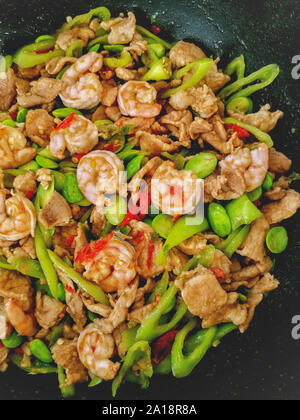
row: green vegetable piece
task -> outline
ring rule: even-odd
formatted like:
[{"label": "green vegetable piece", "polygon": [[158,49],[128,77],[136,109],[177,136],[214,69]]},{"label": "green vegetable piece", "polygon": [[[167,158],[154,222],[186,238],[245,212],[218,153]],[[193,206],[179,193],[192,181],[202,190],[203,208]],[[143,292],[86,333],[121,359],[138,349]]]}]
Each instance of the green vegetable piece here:
[{"label": "green vegetable piece", "polygon": [[44,157],[38,154],[36,157],[36,161],[39,166],[43,168],[52,169],[56,169],[59,167],[58,163],[50,159]]},{"label": "green vegetable piece", "polygon": [[115,203],[111,206],[106,207],[105,210],[105,214],[106,218],[110,224],[115,225],[119,225],[124,219],[127,212],[127,203],[125,199],[121,197],[117,196],[115,198]]},{"label": "green vegetable piece", "polygon": [[90,311],[87,312],[88,318],[91,322],[93,322],[98,318],[97,315]]},{"label": "green vegetable piece", "polygon": [[4,339],[1,340],[3,345],[7,348],[12,349],[18,348],[23,344],[24,340],[25,339],[14,330],[10,336],[8,338]]},{"label": "green vegetable piece", "polygon": [[136,336],[139,325],[136,325],[136,326],[132,328],[128,328],[123,332],[122,337],[122,345],[126,351],[136,342]]},{"label": "green vegetable piece", "polygon": [[[231,100],[240,97],[247,97],[269,85],[275,80],[278,75],[280,71],[278,64],[271,64],[260,69],[246,77],[242,78],[231,84],[225,87],[219,94],[220,98],[223,100],[231,96]],[[259,80],[261,82],[251,85],[249,84],[253,83]],[[243,89],[242,88],[247,85],[250,85]]]},{"label": "green vegetable piece", "polygon": [[231,222],[225,208],[221,205],[217,203],[211,203],[208,208],[208,219],[211,226],[213,230],[219,237],[223,238],[227,236],[231,233]]},{"label": "green vegetable piece", "polygon": [[80,190],[78,186],[76,173],[70,172],[65,174],[65,184],[62,190],[62,194],[68,203],[74,204],[82,200],[84,197]]},{"label": "green vegetable piece", "polygon": [[146,377],[151,378],[153,374],[153,370],[151,362],[151,349],[147,341],[139,341],[132,346],[128,351],[124,359],[124,361],[118,374],[114,380],[112,384],[112,393],[113,397],[115,397],[118,389],[126,375],[132,367],[142,360],[141,366],[143,366],[142,372]]},{"label": "green vegetable piece", "polygon": [[201,216],[191,216],[187,215],[179,218],[172,228],[162,249],[155,262],[159,265],[165,265],[167,261],[167,257],[169,250],[178,245],[182,242],[196,234],[203,231],[208,230],[209,226],[207,220],[202,218]]},{"label": "green vegetable piece", "polygon": [[126,169],[127,173],[127,177],[128,181],[130,179],[140,170],[145,154],[142,153],[132,159],[128,164]]},{"label": "green vegetable piece", "polygon": [[60,366],[58,364],[57,368],[57,372],[58,376],[59,387],[61,391],[63,398],[71,398],[75,396],[75,389],[74,385],[68,386],[64,385],[66,384],[66,377],[64,369]]},{"label": "green vegetable piece", "polygon": [[40,279],[45,277],[39,261],[31,259],[32,258],[22,257],[14,257],[14,258],[10,260],[11,264],[12,265],[14,269],[27,276],[36,278]]},{"label": "green vegetable piece", "polygon": [[149,71],[140,79],[143,81],[155,81],[168,80],[171,78],[172,74],[171,61],[166,57],[162,57],[161,59],[154,61],[150,67]]},{"label": "green vegetable piece", "polygon": [[207,330],[204,335],[202,343],[200,344],[187,356],[183,354],[183,350],[185,339],[188,333],[194,329],[196,325],[196,320],[191,320],[177,335],[174,342],[171,353],[172,372],[175,377],[180,378],[188,376],[192,372],[194,368],[198,365],[214,342],[217,332],[217,327],[213,327]]},{"label": "green vegetable piece", "polygon": [[152,60],[157,59],[159,59],[165,56],[165,54],[166,48],[160,43],[150,43],[148,46],[149,55]]},{"label": "green vegetable piece", "polygon": [[88,207],[92,205],[86,198],[84,198],[78,202],[74,203],[77,205],[81,207]]},{"label": "green vegetable piece", "polygon": [[193,75],[185,82],[177,88],[169,89],[161,95],[161,98],[167,98],[171,96],[180,91],[184,91],[194,86],[199,83],[211,68],[213,63],[213,59],[206,58],[194,62],[189,64],[181,69],[175,72],[172,77],[174,79],[180,79],[191,70],[193,69],[194,71]]},{"label": "green vegetable piece", "polygon": [[246,97],[239,97],[241,98],[236,98],[229,101],[226,107],[227,111],[231,111],[249,114],[253,112],[253,102],[250,98]]},{"label": "green vegetable piece", "polygon": [[166,313],[166,311],[169,307],[177,293],[178,290],[174,283],[172,283],[167,290],[161,298],[154,310],[145,318],[138,329],[136,339],[137,341],[144,340],[151,342],[157,338],[157,337],[161,336],[175,327],[185,314],[187,310],[187,307],[184,302],[180,302],[173,316],[169,322],[161,324],[160,322],[162,315]]},{"label": "green vegetable piece", "polygon": [[174,224],[173,219],[171,216],[163,214],[159,214],[153,219],[152,226],[155,232],[160,236],[166,240]]},{"label": "green vegetable piece", "polygon": [[61,323],[55,326],[52,331],[50,336],[49,347],[50,348],[55,344],[58,339],[62,337],[63,334],[64,322],[61,322]]},{"label": "green vegetable piece", "polygon": [[12,67],[13,61],[13,57],[9,55],[5,55],[7,56],[0,56],[0,73],[2,73],[6,72]]},{"label": "green vegetable piece", "polygon": [[47,51],[54,47],[55,43],[56,43],[55,39],[53,40],[49,40],[24,46],[24,47],[18,50],[13,59],[13,62],[22,68],[28,68],[36,66],[36,65],[46,63],[52,59],[57,57],[64,56],[65,52],[63,50],[57,49],[48,52],[42,53],[36,53],[42,51]]},{"label": "green vegetable piece", "polygon": [[255,202],[262,196],[263,190],[262,192],[262,188],[261,186],[252,191],[248,193],[247,194],[248,197],[251,202]]},{"label": "green vegetable piece", "polygon": [[100,48],[101,44],[100,43],[98,44],[93,45],[90,49],[89,47],[89,53],[92,52],[98,52]]},{"label": "green vegetable piece", "polygon": [[66,56],[69,57],[74,57],[78,58],[82,56],[83,54],[83,47],[84,45],[82,40],[76,40],[66,51]]},{"label": "green vegetable piece", "polygon": [[90,388],[97,386],[103,382],[104,381],[100,378],[96,376],[91,380],[91,381],[88,386]]},{"label": "green vegetable piece", "polygon": [[155,35],[153,33],[146,29],[141,26],[137,25],[136,28],[137,32],[141,34],[143,36],[149,39],[153,40],[157,43],[161,44],[162,45],[167,49],[170,50],[172,47],[172,45],[164,40],[163,40]]},{"label": "green vegetable piece", "polygon": [[262,186],[263,190],[268,191],[270,191],[272,189],[273,185],[273,179],[270,173],[267,173],[266,177]]},{"label": "green vegetable piece", "polygon": [[54,179],[55,190],[61,192],[65,184],[65,174],[63,174],[60,172],[52,170],[51,173]]},{"label": "green vegetable piece", "polygon": [[1,123],[2,125],[7,126],[14,128],[16,128],[17,127],[15,121],[12,119],[7,119],[2,122]]},{"label": "green vegetable piece", "polygon": [[80,224],[81,222],[82,224],[86,222],[89,218],[93,210],[93,207],[90,207],[84,214],[81,218],[80,220]]},{"label": "green vegetable piece", "polygon": [[73,281],[76,284],[95,299],[96,301],[105,305],[109,305],[108,299],[106,295],[103,291],[101,287],[94,283],[92,283],[86,280],[77,272],[66,263],[60,258],[52,251],[48,249],[48,254],[53,264],[63,271],[63,273],[70,277]]},{"label": "green vegetable piece", "polygon": [[64,119],[68,117],[73,113],[76,115],[82,115],[82,114],[79,110],[72,108],[60,108],[58,109],[57,109],[52,112],[53,116],[57,118]]},{"label": "green vegetable piece", "polygon": [[67,65],[60,71],[56,77],[57,80],[61,80],[66,71],[71,67],[71,64],[70,64],[68,65]]},{"label": "green vegetable piece", "polygon": [[41,185],[43,184],[39,184],[37,191],[37,197],[39,202],[40,208],[43,208],[46,204],[51,198],[55,190],[55,182],[53,178],[50,186],[47,190]]},{"label": "green vegetable piece", "polygon": [[147,304],[153,303],[155,300],[157,295],[163,296],[167,290],[169,285],[169,273],[166,271],[165,271],[161,278],[156,284],[156,285],[149,298],[148,299]]},{"label": "green vegetable piece", "polygon": [[102,35],[98,37],[93,40],[88,44],[88,48],[92,48],[94,46],[98,44],[107,44],[108,42],[108,34],[103,34],[105,35]]},{"label": "green vegetable piece", "polygon": [[281,226],[277,226],[279,227],[274,227],[269,231],[267,236],[266,239],[266,243],[269,250],[274,254],[279,254],[285,251],[288,245],[288,234],[285,228]]},{"label": "green vegetable piece", "polygon": [[254,221],[262,216],[262,214],[255,205],[251,202],[245,193],[243,196],[230,202],[227,206],[226,209],[231,221],[232,229],[235,230],[241,226],[246,224],[246,225],[250,224]]},{"label": "green vegetable piece", "polygon": [[205,153],[203,152],[191,158],[186,164],[184,169],[187,170],[192,170],[195,174],[197,176],[202,179],[203,179],[207,177],[212,173],[213,173],[217,166],[218,162],[218,161],[215,155],[211,153]]},{"label": "green vegetable piece", "polygon": [[55,37],[54,37],[50,35],[42,35],[38,37],[35,41],[35,43],[39,43],[44,41],[53,40],[51,41],[55,40]]},{"label": "green vegetable piece", "polygon": [[33,355],[42,362],[45,363],[52,363],[53,361],[52,356],[50,351],[44,342],[39,339],[35,339],[30,342],[30,349]]},{"label": "green vegetable piece", "polygon": [[18,112],[16,120],[17,123],[24,123],[26,122],[26,118],[27,114],[29,111],[28,109],[24,108],[20,108],[20,110]]},{"label": "green vegetable piece", "polygon": [[181,170],[184,168],[185,164],[185,159],[183,155],[181,153],[171,154],[167,152],[164,152],[160,154],[162,155],[162,156],[167,158],[167,159],[172,161],[175,163],[176,167],[176,169]]},{"label": "green vegetable piece", "polygon": [[109,9],[105,7],[99,7],[91,10],[87,13],[75,16],[71,21],[66,23],[62,27],[58,32],[59,33],[64,32],[68,30],[73,28],[74,26],[83,25],[88,25],[93,18],[93,17],[97,17],[100,21],[106,21],[110,19],[111,18],[111,14]]},{"label": "green vegetable piece", "polygon": [[37,162],[33,160],[33,161],[30,162],[26,164],[19,167],[19,169],[24,170],[25,172],[30,170],[35,171],[39,169],[40,169],[40,167]]},{"label": "green vegetable piece", "polygon": [[57,373],[57,369],[55,366],[48,364],[42,362],[38,360],[34,360],[29,367],[24,367],[22,363],[23,359],[23,356],[19,354],[15,353],[14,353],[10,355],[10,361],[16,365],[18,367],[24,371],[31,375]]},{"label": "green vegetable piece", "polygon": [[131,63],[132,61],[132,57],[129,51],[123,51],[120,56],[119,58],[115,57],[108,57],[104,58],[104,64],[110,68],[125,67]]},{"label": "green vegetable piece", "polygon": [[113,53],[122,53],[122,52],[124,49],[124,45],[104,45],[103,47],[104,49]]},{"label": "green vegetable piece", "polygon": [[250,225],[246,225],[235,230],[230,234],[226,240],[225,240],[220,244],[216,245],[216,248],[224,252],[227,257],[231,259],[232,256],[248,236],[250,229]]},{"label": "green vegetable piece", "polygon": [[245,74],[245,68],[246,68],[244,56],[242,55],[233,60],[226,68],[224,73],[230,76],[234,74],[235,72],[237,75],[237,79],[239,80],[244,78]]},{"label": "green vegetable piece", "polygon": [[58,280],[56,272],[47,252],[47,248],[39,226],[37,226],[35,232],[35,243],[37,255],[39,261],[46,278],[49,287],[52,294],[55,299],[58,299]]},{"label": "green vegetable piece", "polygon": [[56,162],[59,162],[59,159],[58,159],[52,155],[49,149],[49,146],[48,146],[44,148],[43,148],[38,151],[38,155],[48,159],[52,160]]},{"label": "green vegetable piece", "polygon": [[[66,299],[66,296],[65,289],[62,283],[59,282],[57,287],[58,295],[58,300],[64,303],[65,303]],[[48,287],[47,295],[52,298],[53,298],[53,296],[49,288]]]},{"label": "green vegetable piece", "polygon": [[250,133],[254,135],[257,139],[263,143],[265,143],[269,148],[273,147],[274,144],[272,139],[269,134],[266,133],[253,126],[244,123],[234,118],[225,118],[223,120],[225,124],[233,125],[237,125],[245,129]]}]

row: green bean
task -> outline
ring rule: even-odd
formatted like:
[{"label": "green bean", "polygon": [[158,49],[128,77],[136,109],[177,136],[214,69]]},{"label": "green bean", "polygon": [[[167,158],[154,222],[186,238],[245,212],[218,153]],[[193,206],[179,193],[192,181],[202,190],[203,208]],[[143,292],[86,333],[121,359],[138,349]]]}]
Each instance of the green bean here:
[{"label": "green bean", "polygon": [[226,107],[227,111],[231,111],[249,114],[253,112],[253,102],[250,98],[246,97],[238,97],[240,98],[236,98],[229,101]]},{"label": "green bean", "polygon": [[114,204],[105,208],[105,216],[109,223],[113,225],[119,225],[124,219],[127,212],[127,203],[125,199],[119,196],[117,196],[116,195]]},{"label": "green bean", "polygon": [[40,167],[37,162],[33,160],[33,161],[30,162],[26,164],[19,167],[18,169],[24,170],[26,172],[30,170],[35,171],[39,169],[40,169]]},{"label": "green bean", "polygon": [[55,344],[58,339],[62,337],[63,333],[64,326],[64,322],[61,322],[61,323],[55,326],[52,331],[50,337],[49,346],[50,348]]},{"label": "green bean", "polygon": [[59,109],[55,109],[52,113],[55,118],[57,118],[64,119],[68,117],[73,113],[77,115],[82,115],[82,114],[79,110],[72,108],[57,108]]},{"label": "green bean", "polygon": [[48,159],[52,160],[56,162],[59,162],[59,159],[58,159],[52,155],[49,149],[49,146],[48,146],[44,148],[43,148],[38,151],[38,155]]},{"label": "green bean", "polygon": [[38,360],[33,361],[29,367],[25,367],[22,365],[23,357],[23,356],[16,353],[14,353],[10,355],[10,360],[18,367],[24,371],[31,375],[44,374],[57,373],[57,369],[55,366],[41,362]]},{"label": "green bean", "polygon": [[37,197],[41,208],[43,208],[46,204],[51,198],[55,190],[55,182],[53,178],[50,186],[47,190],[41,185],[43,184],[39,184],[37,191]]},{"label": "green bean", "polygon": [[66,65],[61,71],[61,73],[60,71],[56,77],[57,80],[61,80],[64,74],[71,66],[71,63],[70,65]]},{"label": "green bean", "polygon": [[152,292],[150,296],[147,301],[147,304],[152,303],[155,301],[157,295],[163,296],[166,291],[168,287],[169,283],[169,273],[166,271],[165,271],[160,280],[156,283],[155,287]]},{"label": "green bean", "polygon": [[93,40],[88,44],[88,48],[90,48],[94,46],[94,45],[101,44],[107,44],[108,40],[108,34],[103,34],[105,35],[102,35],[98,37]]},{"label": "green bean", "polygon": [[245,193],[243,196],[230,202],[226,207],[227,212],[230,218],[233,230],[235,230],[241,226],[245,224],[247,225],[251,223],[262,216],[262,214],[256,206],[251,202]]},{"label": "green bean", "polygon": [[15,121],[12,119],[7,119],[1,122],[1,124],[5,126],[9,126],[10,127],[15,128],[17,127]]},{"label": "green bean", "polygon": [[18,348],[22,345],[24,341],[24,337],[23,337],[17,333],[18,332],[14,330],[11,335],[7,338],[1,340],[3,345],[7,348],[12,349]]},{"label": "green bean", "polygon": [[163,214],[159,214],[154,218],[152,222],[152,226],[155,232],[160,236],[166,240],[174,224],[173,219],[171,216]]},{"label": "green bean", "polygon": [[268,191],[270,191],[272,189],[273,185],[273,179],[270,173],[267,173],[266,177],[262,186],[263,190]]},{"label": "green bean", "polygon": [[100,378],[96,376],[91,380],[91,381],[88,386],[90,388],[97,386],[103,382],[104,381]]},{"label": "green bean", "polygon": [[74,397],[75,393],[75,388],[73,385],[69,386],[66,386],[66,376],[64,370],[61,366],[58,365],[57,368],[58,377],[59,387],[61,391],[63,398],[69,398]]},{"label": "green bean", "polygon": [[151,32],[141,26],[137,25],[136,28],[137,32],[141,34],[143,36],[149,39],[151,39],[158,43],[162,45],[167,49],[169,50],[172,48],[171,44],[160,38],[155,35]]},{"label": "green bean", "polygon": [[220,237],[223,238],[227,236],[231,233],[231,222],[229,217],[224,207],[221,205],[217,203],[212,203],[209,205],[208,212],[208,219],[213,231]]},{"label": "green bean", "polygon": [[103,46],[104,50],[106,50],[113,53],[121,53],[124,49],[124,45],[105,45]]},{"label": "green bean", "polygon": [[224,73],[230,76],[235,73],[237,74],[237,79],[239,80],[244,78],[245,74],[245,67],[246,69],[244,57],[245,56],[241,55],[230,62],[226,68]]},{"label": "green bean", "polygon": [[77,177],[75,173],[67,173],[65,176],[65,182],[64,186],[62,190],[62,194],[67,201],[69,203],[74,204],[82,200],[84,197],[80,190],[78,186],[77,179]]},{"label": "green bean", "polygon": [[46,244],[43,237],[39,226],[37,226],[35,233],[35,243],[37,255],[38,259],[40,263],[50,289],[52,294],[55,299],[58,299],[58,280],[56,272],[47,251]]},{"label": "green bean", "polygon": [[262,188],[261,186],[252,191],[248,193],[247,194],[247,195],[251,202],[255,202],[262,196],[263,190],[262,192]]},{"label": "green bean", "polygon": [[52,170],[51,173],[54,179],[55,189],[56,190],[60,192],[63,188],[65,183],[65,174],[63,174],[60,172]]},{"label": "green bean", "polygon": [[54,265],[60,269],[66,275],[71,278],[75,284],[81,288],[98,302],[106,305],[110,305],[108,299],[106,295],[101,288],[101,287],[84,279],[82,276],[67,264],[52,251],[48,249],[48,254],[50,258]]},{"label": "green bean", "polygon": [[81,222],[82,224],[86,222],[89,218],[93,210],[92,206],[91,208],[88,209],[81,218],[80,220],[80,224]]},{"label": "green bean", "polygon": [[[58,300],[64,303],[66,302],[66,297],[65,288],[62,283],[59,282],[57,288],[58,296]],[[52,298],[53,298],[53,296],[50,289],[47,292],[48,296]],[[71,265],[72,267],[72,264]]]},{"label": "green bean", "polygon": [[250,133],[254,135],[257,139],[263,143],[264,143],[270,148],[272,148],[274,144],[272,139],[270,135],[262,131],[255,127],[248,124],[246,124],[234,118],[226,118],[223,120],[225,124],[233,125],[237,125],[245,129]]},{"label": "green bean", "polygon": [[23,274],[30,277],[39,278],[37,279],[45,278],[45,276],[42,269],[40,264],[39,261],[31,259],[32,258],[22,257],[15,257],[9,260],[13,268]]},{"label": "green bean", "polygon": [[50,159],[44,157],[38,154],[36,157],[36,161],[40,167],[48,169],[56,169],[59,167],[58,163]]},{"label": "green bean", "polygon": [[202,179],[207,177],[212,173],[213,173],[217,166],[218,161],[215,155],[211,153],[200,153],[189,160],[186,164],[184,169],[187,170],[192,170],[195,174],[197,176]]},{"label": "green bean", "polygon": [[97,315],[90,311],[87,311],[88,319],[92,322],[94,322],[98,317]]},{"label": "green bean", "polygon": [[44,363],[52,363],[53,361],[52,356],[50,351],[44,342],[39,339],[35,339],[31,341],[29,346],[30,346],[31,353],[39,360]]},{"label": "green bean", "polygon": [[26,122],[26,118],[27,114],[29,111],[28,109],[24,108],[20,108],[17,115],[16,122],[19,123],[24,123]]},{"label": "green bean", "polygon": [[101,44],[100,43],[93,45],[91,48],[90,47],[88,52],[90,53],[93,52],[98,52],[101,46]]},{"label": "green bean", "polygon": [[216,245],[216,248],[224,252],[225,255],[229,258],[231,258],[236,251],[248,236],[250,229],[250,225],[245,225],[247,226],[242,226],[232,232],[228,237],[228,238],[218,245]]},{"label": "green bean", "polygon": [[71,46],[70,45],[66,51],[66,57],[74,57],[78,58],[82,56],[83,54],[83,47],[84,45],[82,40],[76,40]]},{"label": "green bean", "polygon": [[145,155],[146,154],[142,153],[141,154],[133,158],[128,164],[126,168],[127,174],[127,178],[128,180],[132,178],[140,169]]},{"label": "green bean", "polygon": [[279,254],[285,251],[288,245],[288,236],[287,232],[285,228],[281,226],[277,226],[279,227],[273,227],[268,233],[266,239],[266,243],[268,248],[271,252],[275,254]]}]

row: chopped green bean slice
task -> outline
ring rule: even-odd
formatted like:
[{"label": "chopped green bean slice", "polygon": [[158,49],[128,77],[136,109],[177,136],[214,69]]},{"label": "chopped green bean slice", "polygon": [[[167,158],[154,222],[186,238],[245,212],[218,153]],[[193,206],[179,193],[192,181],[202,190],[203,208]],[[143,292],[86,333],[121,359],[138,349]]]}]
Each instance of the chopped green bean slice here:
[{"label": "chopped green bean slice", "polygon": [[285,228],[281,226],[280,226],[270,229],[266,238],[266,243],[268,248],[271,252],[275,254],[279,254],[285,251],[288,245],[288,236],[287,232]]}]

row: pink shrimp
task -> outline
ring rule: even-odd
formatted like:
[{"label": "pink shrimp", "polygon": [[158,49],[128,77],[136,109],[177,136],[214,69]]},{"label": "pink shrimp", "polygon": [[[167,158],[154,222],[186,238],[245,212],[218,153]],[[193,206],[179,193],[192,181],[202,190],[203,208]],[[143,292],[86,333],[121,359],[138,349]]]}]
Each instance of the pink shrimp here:
[{"label": "pink shrimp", "polygon": [[26,314],[18,303],[15,299],[7,299],[5,303],[5,310],[8,318],[10,322],[15,329],[19,334],[23,336],[32,337],[36,333],[37,329],[36,322],[35,318],[33,314]]}]

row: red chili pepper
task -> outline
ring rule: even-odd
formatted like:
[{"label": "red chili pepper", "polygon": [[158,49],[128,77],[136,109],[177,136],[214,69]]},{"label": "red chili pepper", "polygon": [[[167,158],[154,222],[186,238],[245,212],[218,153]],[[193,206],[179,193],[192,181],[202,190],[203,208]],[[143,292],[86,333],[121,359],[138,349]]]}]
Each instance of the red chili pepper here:
[{"label": "red chili pepper", "polygon": [[122,127],[123,126],[125,122],[123,120],[119,120],[121,121],[118,121],[116,125],[119,125],[117,126]]},{"label": "red chili pepper", "polygon": [[83,153],[81,154],[76,154],[74,157],[74,158],[77,162],[74,163],[77,163],[78,161],[79,164],[80,160],[86,155]]},{"label": "red chili pepper", "polygon": [[62,318],[65,316],[66,310],[64,309],[59,315],[58,317],[61,319]]},{"label": "red chili pepper", "polygon": [[128,211],[124,219],[120,225],[122,227],[126,226],[130,221],[135,220],[141,221],[144,217],[145,218],[149,211],[149,207],[151,202],[151,198],[150,194],[142,192],[141,192],[138,200],[139,206],[137,205],[131,207]]},{"label": "red chili pepper", "polygon": [[225,275],[223,269],[219,268],[211,268],[211,270],[216,277],[219,278],[223,278]]},{"label": "red chili pepper", "polygon": [[24,355],[24,351],[20,348],[16,348],[15,351],[17,354]]},{"label": "red chili pepper", "polygon": [[158,34],[161,32],[161,29],[158,27],[154,25],[151,27],[151,31],[155,34],[157,35]]},{"label": "red chili pepper", "polygon": [[26,192],[26,198],[30,199],[30,201],[35,194],[36,192],[37,191],[33,189]]},{"label": "red chili pepper", "polygon": [[150,239],[148,245],[148,249],[147,266],[149,270],[151,267],[153,255],[155,249],[154,245]]},{"label": "red chili pepper", "polygon": [[177,334],[178,334],[179,330],[175,330],[175,329],[168,332],[164,335],[162,336],[154,343],[153,348],[153,359],[152,359],[154,364],[158,364],[164,360],[170,352]]},{"label": "red chili pepper", "polygon": [[71,113],[63,122],[58,125],[58,126],[54,129],[58,131],[59,130],[68,128],[71,124],[75,116],[75,113]]},{"label": "red chili pepper", "polygon": [[53,47],[43,50],[36,51],[36,54],[45,54],[53,50]]},{"label": "red chili pepper", "polygon": [[10,117],[14,120],[16,120],[18,112],[17,114],[16,110],[15,112],[11,112],[9,113]]},{"label": "red chili pepper", "polygon": [[174,224],[181,216],[180,214],[179,214],[175,215],[174,215],[172,220]]},{"label": "red chili pepper", "polygon": [[80,263],[92,261],[97,254],[106,247],[106,246],[110,241],[113,238],[114,234],[112,231],[110,234],[103,238],[97,241],[95,241],[87,245],[80,251],[79,251],[75,260],[76,262]]},{"label": "red chili pepper", "polygon": [[139,233],[135,236],[133,238],[135,242],[140,243],[143,241],[144,237],[145,237],[144,232],[137,232]]},{"label": "red chili pepper", "polygon": [[93,346],[91,347],[93,352],[95,352],[96,348],[97,347]]},{"label": "red chili pepper", "polygon": [[1,340],[0,341],[0,348],[3,348],[4,346]]},{"label": "red chili pepper", "polygon": [[161,298],[161,295],[159,294],[158,293],[155,297],[155,302],[158,303]]},{"label": "red chili pepper", "polygon": [[70,236],[66,238],[66,245],[69,247],[71,247],[75,238],[75,236]]},{"label": "red chili pepper", "polygon": [[250,137],[250,133],[245,129],[236,124],[232,125],[225,124],[227,125],[224,126],[228,129],[231,129],[233,132],[237,133],[238,137],[241,138],[245,138]]},{"label": "red chili pepper", "polygon": [[121,147],[120,145],[116,145],[112,142],[111,142],[106,145],[105,145],[103,149],[107,151],[110,151],[114,153],[120,149]]},{"label": "red chili pepper", "polygon": [[66,285],[65,288],[66,291],[70,293],[75,293],[75,290],[71,287],[68,285]]}]

